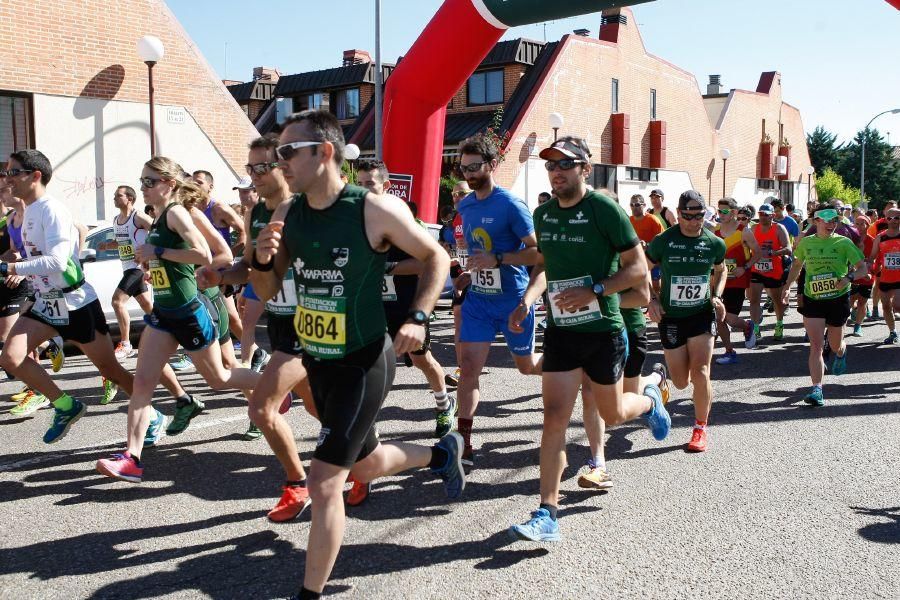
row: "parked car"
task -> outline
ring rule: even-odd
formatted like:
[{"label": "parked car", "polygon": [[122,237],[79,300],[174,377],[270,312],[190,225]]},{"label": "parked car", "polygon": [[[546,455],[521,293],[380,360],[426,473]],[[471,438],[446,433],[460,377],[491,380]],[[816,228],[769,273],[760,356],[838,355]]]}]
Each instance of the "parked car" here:
[{"label": "parked car", "polygon": [[[85,241],[85,247],[81,252],[81,257],[85,278],[94,288],[100,301],[107,323],[117,329],[117,320],[111,304],[112,297],[123,274],[113,227],[109,225],[101,225],[89,231]],[[131,297],[126,305],[131,319],[132,332],[143,327],[143,317],[144,313],[135,299]]]}]

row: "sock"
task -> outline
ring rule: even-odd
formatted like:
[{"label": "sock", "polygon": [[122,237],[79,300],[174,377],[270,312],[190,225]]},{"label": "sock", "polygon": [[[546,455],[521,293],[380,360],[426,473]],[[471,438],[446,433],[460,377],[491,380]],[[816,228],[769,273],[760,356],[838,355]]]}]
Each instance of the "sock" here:
[{"label": "sock", "polygon": [[449,400],[447,397],[446,389],[443,389],[439,392],[433,392],[434,397],[436,406],[439,410],[447,410],[450,405]]},{"label": "sock", "polygon": [[306,478],[299,480],[288,480],[285,482],[285,486],[290,487],[298,487],[302,488],[307,487],[307,482]]},{"label": "sock", "polygon": [[606,466],[604,457],[599,454],[594,456],[591,460],[592,460],[594,466],[601,469],[606,470]]},{"label": "sock", "polygon": [[298,595],[298,600],[317,600],[321,598],[321,593],[312,591],[304,587],[302,587]]},{"label": "sock", "polygon": [[458,418],[458,431],[463,438],[465,447],[470,449],[471,445],[470,437],[473,425],[473,419]]},{"label": "sock", "polygon": [[782,320],[778,319],[780,320],[776,320],[776,325],[783,325],[783,320]]},{"label": "sock", "polygon": [[822,390],[822,386],[821,384],[817,384],[812,386],[813,391],[817,390],[821,392]]},{"label": "sock", "polygon": [[705,430],[707,425],[706,421],[695,420],[694,430],[695,429]]},{"label": "sock", "polygon": [[441,470],[446,466],[450,457],[448,451],[436,445],[432,447],[432,456],[428,466],[433,470]]},{"label": "sock", "polygon": [[558,508],[553,505],[542,503],[539,506],[539,508],[547,510],[550,514],[551,519],[555,521],[557,520],[557,516]]},{"label": "sock", "polygon": [[187,405],[192,403],[192,397],[187,394],[182,395],[176,398],[176,406],[180,408]]},{"label": "sock", "polygon": [[662,384],[662,375],[656,372],[653,372],[645,378],[646,380],[646,384],[650,384],[658,386]]},{"label": "sock", "polygon": [[61,397],[54,401],[53,402],[53,406],[57,409],[64,411],[71,411],[74,405],[74,401],[72,397],[65,393]]}]

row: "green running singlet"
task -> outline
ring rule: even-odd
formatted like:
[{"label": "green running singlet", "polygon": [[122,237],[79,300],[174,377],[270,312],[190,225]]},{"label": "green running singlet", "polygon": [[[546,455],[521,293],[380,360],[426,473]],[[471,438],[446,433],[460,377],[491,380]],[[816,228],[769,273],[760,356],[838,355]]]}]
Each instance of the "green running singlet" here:
[{"label": "green running singlet", "polygon": [[[197,285],[193,265],[171,261],[164,259],[155,258],[149,261],[150,273],[150,282],[153,287],[154,305],[164,308],[175,308],[183,306],[197,296]],[[156,246],[171,249],[187,249],[191,246],[178,235],[168,227],[166,221],[169,209],[176,203],[169,203],[157,219],[152,223],[147,239],[147,243]]]}]

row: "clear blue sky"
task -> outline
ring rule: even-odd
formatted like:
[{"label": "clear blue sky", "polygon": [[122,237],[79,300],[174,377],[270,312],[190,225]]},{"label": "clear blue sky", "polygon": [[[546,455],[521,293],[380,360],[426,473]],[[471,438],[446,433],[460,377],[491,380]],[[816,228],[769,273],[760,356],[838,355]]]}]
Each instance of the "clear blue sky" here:
[{"label": "clear blue sky", "polygon": [[[704,92],[708,74],[721,74],[725,88],[755,89],[761,71],[776,70],[782,72],[785,100],[800,108],[808,133],[818,124],[838,134],[840,140],[848,139],[879,111],[900,107],[900,78],[897,74],[897,41],[900,36],[900,12],[883,0],[658,0],[632,8],[649,51],[695,74]],[[374,0],[315,2],[311,0],[269,0],[257,3],[211,0],[168,0],[168,4],[221,78],[249,81],[254,66],[272,66],[287,74],[339,66],[343,50],[357,47],[374,53]],[[382,61],[392,62],[406,52],[440,4],[440,0],[382,0]],[[555,40],[577,28],[588,28],[595,37],[601,20],[597,14],[546,23],[546,40]],[[884,115],[873,125],[900,146],[900,115]],[[545,38],[544,24],[511,29],[505,37]]]}]

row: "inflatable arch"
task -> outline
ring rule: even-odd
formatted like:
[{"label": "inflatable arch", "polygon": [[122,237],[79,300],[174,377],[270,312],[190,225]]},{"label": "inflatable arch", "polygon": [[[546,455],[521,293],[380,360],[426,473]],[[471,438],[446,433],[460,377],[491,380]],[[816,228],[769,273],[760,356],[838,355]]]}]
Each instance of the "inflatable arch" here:
[{"label": "inflatable arch", "polygon": [[648,2],[653,0],[446,0],[389,78],[385,90],[383,118],[383,159],[393,175],[407,175],[410,197],[418,206],[420,219],[434,223],[437,217],[437,205],[446,112],[446,106],[508,28],[597,12],[605,9]]}]

